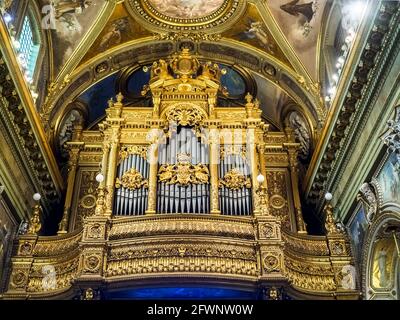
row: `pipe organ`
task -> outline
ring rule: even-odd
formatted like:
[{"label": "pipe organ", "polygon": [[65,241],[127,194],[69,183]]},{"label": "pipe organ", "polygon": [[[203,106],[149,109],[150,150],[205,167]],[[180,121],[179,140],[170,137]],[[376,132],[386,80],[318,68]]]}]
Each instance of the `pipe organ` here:
[{"label": "pipe organ", "polygon": [[147,150],[145,147],[139,148],[135,146],[123,146],[119,154],[119,161],[115,188],[115,194],[114,215],[144,215],[147,209],[148,193],[149,165],[147,161]]},{"label": "pipe organ", "polygon": [[[341,287],[341,269],[351,263],[348,240],[331,224],[327,236],[308,236],[305,232],[297,186],[296,153],[299,146],[286,132],[270,132],[268,124],[262,122],[259,102],[248,94],[245,106],[219,107],[216,98],[221,91],[220,80],[222,72],[217,64],[200,62],[185,49],[168,62],[161,60],[154,63],[149,71],[152,79],[142,92],[152,94],[152,108],[124,106],[122,94],[109,102],[105,120],[99,123],[98,130],[78,130],[68,145],[71,157],[64,213],[57,237],[38,237],[37,233],[40,210],[36,207],[29,234],[21,236],[17,241],[9,285],[4,297],[15,298],[73,297],[76,292],[93,296],[93,292],[149,285],[175,285],[178,277],[189,283],[235,287],[256,291],[262,288],[262,297],[285,290],[295,297],[356,297],[358,292]],[[53,287],[44,286],[42,268],[50,264],[55,268],[56,280]]]},{"label": "pipe organ", "polygon": [[251,215],[253,206],[252,201],[251,190],[252,186],[250,177],[251,173],[246,154],[246,148],[240,145],[238,146],[231,145],[222,147],[219,168],[219,198],[221,213],[225,215]]},{"label": "pipe organ", "polygon": [[165,145],[159,147],[159,161],[157,203],[157,213],[209,213],[210,209],[209,167],[208,169],[209,159],[208,145],[201,142],[201,138],[197,137],[195,130],[190,127],[179,127],[171,132],[171,137],[167,140]]}]

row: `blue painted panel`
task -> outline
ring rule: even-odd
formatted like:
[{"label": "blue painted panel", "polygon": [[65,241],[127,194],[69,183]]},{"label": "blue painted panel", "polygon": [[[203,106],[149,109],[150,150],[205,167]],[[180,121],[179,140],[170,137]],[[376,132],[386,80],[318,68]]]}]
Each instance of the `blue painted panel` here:
[{"label": "blue painted panel", "polygon": [[142,288],[126,290],[116,292],[106,293],[106,299],[143,299],[156,300],[161,299],[166,300],[170,299],[189,300],[214,299],[238,299],[245,300],[256,299],[256,294],[252,292],[232,289],[200,287],[166,287],[162,288]]}]

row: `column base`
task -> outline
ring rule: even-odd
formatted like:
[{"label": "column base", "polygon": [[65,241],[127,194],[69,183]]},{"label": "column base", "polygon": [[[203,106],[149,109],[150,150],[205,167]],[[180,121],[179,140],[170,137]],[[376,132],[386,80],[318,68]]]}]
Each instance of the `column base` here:
[{"label": "column base", "polygon": [[211,213],[213,215],[221,215],[221,211],[219,210],[212,210]]},{"label": "column base", "polygon": [[146,212],[145,210],[145,215],[155,215],[156,213],[156,211],[154,210],[147,210]]}]

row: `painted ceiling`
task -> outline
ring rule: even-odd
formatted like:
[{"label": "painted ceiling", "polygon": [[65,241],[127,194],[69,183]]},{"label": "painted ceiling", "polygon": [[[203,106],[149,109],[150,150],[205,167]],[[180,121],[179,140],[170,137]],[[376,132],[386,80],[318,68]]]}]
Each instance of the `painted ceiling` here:
[{"label": "painted ceiling", "polygon": [[[319,91],[312,88],[318,88],[318,39],[326,0],[269,0],[265,1],[223,0],[126,0],[122,1],[112,0],[53,0],[55,10],[56,28],[50,31],[51,44],[54,67],[51,83],[52,89],[47,99],[45,108],[51,110],[57,102],[60,92],[67,87],[82,70],[100,59],[141,43],[159,41],[184,41],[188,39],[196,43],[214,43],[223,42],[233,47],[241,46],[264,55],[278,67],[270,71],[272,75],[284,69],[293,75],[293,80],[288,86],[297,91],[303,90],[305,95],[312,95],[312,104],[324,108]],[[292,100],[287,93],[287,88],[281,88],[277,81],[268,78],[269,70],[266,77],[259,72],[255,72],[254,78],[264,95],[269,111],[264,115],[279,122],[281,101]],[[158,52],[149,50],[145,53],[147,57],[156,56]],[[42,5],[51,2],[48,0],[40,0]],[[315,116],[315,123],[321,120]]]},{"label": "painted ceiling", "polygon": [[[276,43],[276,39],[283,35],[290,46],[313,79],[317,81],[317,46],[322,14],[327,0],[267,0],[266,12],[262,12],[256,5],[257,1],[247,6],[243,15],[230,30],[222,34],[223,36],[245,42],[267,52],[288,63],[288,59]],[[55,75],[61,70],[76,49],[90,40],[96,40],[94,46],[89,45],[87,49],[91,52],[91,56],[122,43],[154,34],[141,26],[130,13],[132,4],[138,1],[126,0],[115,6],[106,5],[106,0],[81,0],[77,1],[57,0],[52,0],[55,9],[56,27],[51,33],[56,70]],[[223,6],[226,0],[144,0],[150,7],[167,17],[183,19],[201,19],[214,14]],[[275,23],[281,35],[271,34],[271,23]],[[43,6],[51,0],[42,0]],[[100,36],[98,32],[99,26],[101,29]]]},{"label": "painted ceiling", "polygon": [[223,0],[149,0],[149,4],[156,10],[161,13],[169,17],[173,18],[190,19],[199,18],[203,18],[215,12],[222,7],[225,1]]}]

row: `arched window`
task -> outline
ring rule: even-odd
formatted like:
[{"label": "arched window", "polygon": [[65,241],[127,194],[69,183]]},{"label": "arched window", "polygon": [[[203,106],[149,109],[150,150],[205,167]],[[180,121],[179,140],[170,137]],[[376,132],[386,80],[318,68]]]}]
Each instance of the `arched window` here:
[{"label": "arched window", "polygon": [[20,48],[20,52],[21,58],[26,66],[29,78],[33,78],[34,74],[37,60],[39,55],[40,43],[38,37],[35,37],[33,26],[32,22],[28,14],[24,18],[21,31],[19,36]]}]

